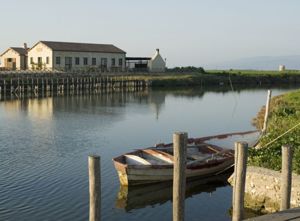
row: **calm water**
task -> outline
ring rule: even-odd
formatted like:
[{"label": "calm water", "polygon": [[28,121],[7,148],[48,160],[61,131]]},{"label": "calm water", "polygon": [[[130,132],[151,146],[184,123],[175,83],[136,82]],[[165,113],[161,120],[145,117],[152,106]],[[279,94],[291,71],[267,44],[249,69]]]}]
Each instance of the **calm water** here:
[{"label": "calm water", "polygon": [[[155,191],[161,191],[163,187],[151,187],[145,190],[137,189],[129,190],[127,201],[122,195],[126,190],[119,191],[119,182],[111,158],[139,147],[146,147],[162,141],[167,142],[171,141],[173,131],[185,131],[194,137],[237,131],[252,130],[251,120],[266,100],[266,89],[248,89],[235,92],[215,92],[211,90],[203,91],[199,89],[173,91],[154,91],[131,93],[119,93],[95,95],[83,95],[35,99],[30,99],[0,102],[0,220],[10,221],[17,220],[88,220],[88,184],[87,155],[92,154],[101,154],[102,172],[102,220],[171,220],[172,214],[172,205],[167,195],[168,189],[155,195]],[[211,184],[196,184],[190,188],[186,204],[186,220],[230,220],[229,211],[231,204],[231,188],[219,182]],[[272,94],[279,94],[291,89],[274,89]],[[153,192],[154,199],[149,196],[149,192]]]}]

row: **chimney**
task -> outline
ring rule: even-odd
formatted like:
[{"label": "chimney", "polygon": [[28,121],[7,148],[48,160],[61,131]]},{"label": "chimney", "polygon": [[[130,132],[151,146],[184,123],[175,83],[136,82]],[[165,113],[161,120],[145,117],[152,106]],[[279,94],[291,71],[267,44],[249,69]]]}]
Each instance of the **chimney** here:
[{"label": "chimney", "polygon": [[158,55],[159,53],[159,49],[157,47],[156,51]]},{"label": "chimney", "polygon": [[27,48],[27,43],[24,43],[24,48],[27,52],[28,46]]}]

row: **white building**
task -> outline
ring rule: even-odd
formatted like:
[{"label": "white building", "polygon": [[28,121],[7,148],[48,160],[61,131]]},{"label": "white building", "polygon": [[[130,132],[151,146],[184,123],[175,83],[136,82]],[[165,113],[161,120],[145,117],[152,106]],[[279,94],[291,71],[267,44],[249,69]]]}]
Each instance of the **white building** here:
[{"label": "white building", "polygon": [[285,71],[286,69],[285,65],[279,65],[279,71]]},{"label": "white building", "polygon": [[61,42],[44,41],[40,41],[31,48],[28,52],[28,68],[32,70],[33,69],[65,70],[81,70],[95,68],[104,71],[121,71],[125,69],[125,60],[126,52],[120,49],[113,45],[109,44],[95,44],[83,43]]},{"label": "white building", "polygon": [[148,62],[148,68],[150,72],[165,72],[166,64],[165,60],[164,60],[160,54],[159,49],[156,49],[156,53],[154,55]]},{"label": "white building", "polygon": [[27,67],[27,51],[26,44],[23,45],[25,46],[24,48],[18,47],[11,47],[1,54],[0,59],[0,64],[1,69],[10,70],[25,70]]},{"label": "white building", "polygon": [[166,67],[166,63],[165,61],[160,54],[159,49],[156,49],[156,52],[153,57],[126,57],[126,66],[129,71],[138,72],[165,72]]}]

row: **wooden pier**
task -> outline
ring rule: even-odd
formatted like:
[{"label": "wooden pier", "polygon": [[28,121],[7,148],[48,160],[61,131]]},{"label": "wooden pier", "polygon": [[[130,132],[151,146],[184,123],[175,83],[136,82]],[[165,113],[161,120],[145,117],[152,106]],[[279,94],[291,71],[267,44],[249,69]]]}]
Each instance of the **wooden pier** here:
[{"label": "wooden pier", "polygon": [[80,91],[98,92],[101,91],[119,91],[123,90],[128,91],[139,91],[143,90],[149,86],[149,84],[146,80],[136,79],[130,76],[93,74],[89,75],[83,75],[79,74],[75,75],[71,74],[36,74],[32,75],[29,74],[25,75],[0,75],[0,100],[13,96],[20,97],[28,96],[29,97],[47,94],[71,94]]}]

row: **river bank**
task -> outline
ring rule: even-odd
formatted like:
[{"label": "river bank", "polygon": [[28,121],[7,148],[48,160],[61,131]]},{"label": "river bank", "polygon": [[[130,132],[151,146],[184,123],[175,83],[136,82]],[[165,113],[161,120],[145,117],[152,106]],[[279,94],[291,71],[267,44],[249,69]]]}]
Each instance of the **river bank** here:
[{"label": "river bank", "polygon": [[[255,149],[251,149],[249,153],[249,161],[250,165],[252,165],[272,169],[277,171],[281,169],[281,146],[287,144],[292,146],[294,150],[293,169],[294,173],[300,174],[300,125],[285,135],[280,138],[275,141],[277,142],[269,143],[290,129],[296,126],[300,121],[300,90],[295,90],[297,91],[290,92],[283,95],[277,96],[271,99],[270,108],[270,113],[268,123],[267,133],[260,141],[260,146],[263,148]],[[261,129],[263,124],[263,120],[264,112],[265,108],[263,107],[259,112],[254,122],[257,128]]]},{"label": "river bank", "polygon": [[[293,162],[293,170],[291,196],[291,207],[300,207],[300,162],[300,137],[299,139],[300,128],[296,125],[300,125],[300,90],[296,90],[279,96],[276,96],[271,99],[269,121],[266,134],[262,138],[259,144],[260,148],[253,148],[249,149],[248,166],[246,175],[245,192],[245,207],[264,213],[280,211],[281,191],[282,186],[280,176],[281,178],[281,158],[282,160],[281,147],[284,145],[291,145],[294,151]],[[265,107],[262,107],[254,121],[254,123],[258,129],[262,129],[264,118]],[[291,131],[278,139],[277,138],[289,130]],[[233,176],[228,180],[232,184],[233,182]]]},{"label": "river bank", "polygon": [[81,73],[59,72],[44,71],[38,72],[9,72],[11,73],[0,72],[0,80],[4,80],[8,81],[12,79],[43,78],[51,79],[52,78],[77,78],[100,77],[106,77],[113,78],[118,81],[122,79],[138,80],[148,82],[146,83],[152,87],[171,87],[196,86],[229,85],[227,86],[240,85],[248,85],[271,86],[293,84],[300,84],[300,71],[286,71],[282,72],[276,71],[241,70],[240,70],[208,70],[210,71],[187,72],[176,72],[168,71],[164,73],[129,73],[125,72],[115,73],[93,73],[89,72]]}]

